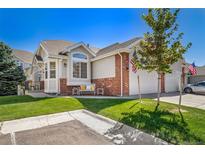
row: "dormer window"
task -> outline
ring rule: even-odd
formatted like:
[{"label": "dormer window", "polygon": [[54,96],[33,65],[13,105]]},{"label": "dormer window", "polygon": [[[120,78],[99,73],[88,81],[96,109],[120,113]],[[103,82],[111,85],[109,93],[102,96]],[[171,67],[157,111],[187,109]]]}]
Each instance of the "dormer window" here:
[{"label": "dormer window", "polygon": [[82,53],[76,53],[72,54],[73,72],[73,78],[79,78],[86,79],[87,77],[87,73],[88,59],[87,55],[86,55]]}]

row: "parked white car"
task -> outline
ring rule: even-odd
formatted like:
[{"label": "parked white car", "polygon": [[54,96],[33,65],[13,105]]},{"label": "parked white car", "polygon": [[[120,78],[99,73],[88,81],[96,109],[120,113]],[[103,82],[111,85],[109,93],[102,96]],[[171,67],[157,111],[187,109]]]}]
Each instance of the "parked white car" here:
[{"label": "parked white car", "polygon": [[202,81],[197,83],[191,84],[189,84],[184,87],[184,92],[187,93],[205,93],[205,81]]}]

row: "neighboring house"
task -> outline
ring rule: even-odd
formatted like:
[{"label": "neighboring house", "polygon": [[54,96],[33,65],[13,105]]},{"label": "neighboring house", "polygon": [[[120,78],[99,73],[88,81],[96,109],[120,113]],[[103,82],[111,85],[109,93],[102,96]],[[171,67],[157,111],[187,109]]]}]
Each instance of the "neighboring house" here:
[{"label": "neighboring house", "polygon": [[[202,81],[205,81],[205,66],[197,66],[196,69],[197,74],[193,76],[188,76],[187,79],[188,77],[187,81],[188,79],[188,83],[194,83]],[[191,64],[187,64],[187,68],[189,65]],[[189,72],[189,71],[190,70],[186,71]]]},{"label": "neighboring house", "polygon": [[197,68],[196,66],[197,74],[198,75],[205,75],[205,66],[198,66]]},{"label": "neighboring house", "polygon": [[14,49],[13,52],[13,56],[15,61],[17,65],[21,67],[24,71],[25,74],[27,78],[27,80],[31,80],[30,76],[31,72],[30,73],[32,64],[33,56],[34,56],[33,53],[32,53],[28,51]]},{"label": "neighboring house", "polygon": [[[40,83],[40,89],[47,93],[57,93],[63,95],[72,95],[72,87],[78,87],[83,84],[95,83],[97,88],[99,87],[104,88],[105,95],[113,95],[117,96],[130,95],[134,95],[138,94],[137,81],[137,75],[140,75],[141,93],[153,93],[157,92],[157,73],[155,72],[148,73],[147,71],[138,70],[136,74],[132,72],[131,65],[129,61],[133,53],[133,47],[139,45],[141,38],[134,38],[122,43],[116,43],[101,49],[92,47],[82,42],[77,43],[59,40],[54,40],[42,41],[39,46],[37,50],[33,59],[31,72],[32,74],[32,80],[33,84]],[[172,66],[174,71],[170,74],[163,76],[162,74],[161,91],[166,92],[177,91],[180,77],[181,73],[182,75],[181,61]]]}]

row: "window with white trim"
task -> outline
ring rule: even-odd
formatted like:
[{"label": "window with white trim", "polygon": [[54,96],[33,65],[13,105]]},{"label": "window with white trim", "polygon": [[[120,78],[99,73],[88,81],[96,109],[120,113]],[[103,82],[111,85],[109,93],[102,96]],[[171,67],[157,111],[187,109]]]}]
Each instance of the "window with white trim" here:
[{"label": "window with white trim", "polygon": [[51,80],[52,78],[56,78],[56,63],[54,62],[50,62],[50,76]]},{"label": "window with white trim", "polygon": [[75,53],[72,55],[73,69],[73,78],[79,78],[86,79],[87,77],[87,67],[88,59],[86,55],[81,53]]},{"label": "window with white trim", "polygon": [[45,79],[49,78],[48,77],[48,67],[46,62],[45,64]]}]

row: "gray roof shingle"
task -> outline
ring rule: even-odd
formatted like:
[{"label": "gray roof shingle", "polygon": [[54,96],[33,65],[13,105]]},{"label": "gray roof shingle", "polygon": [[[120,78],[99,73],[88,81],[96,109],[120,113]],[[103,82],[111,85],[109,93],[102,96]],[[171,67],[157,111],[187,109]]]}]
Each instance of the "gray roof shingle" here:
[{"label": "gray roof shingle", "polygon": [[28,51],[21,50],[15,49],[13,49],[13,55],[18,58],[22,60],[27,63],[31,64],[32,62],[33,57],[33,53]]},{"label": "gray roof shingle", "polygon": [[[42,41],[41,44],[46,50],[47,51],[49,55],[53,55],[55,56],[59,55],[59,53],[63,51],[65,48],[73,45],[77,43],[68,41],[60,40],[45,40],[47,41]],[[100,51],[100,49],[95,47],[89,46],[89,47],[92,51],[96,53],[96,51],[97,53],[99,49]]]},{"label": "gray roof shingle", "polygon": [[101,49],[97,52],[97,56],[99,56],[110,52],[115,50],[124,48],[141,39],[143,39],[141,37],[137,37],[132,39],[131,39],[127,41],[120,43],[118,43],[118,42],[106,47]]}]

